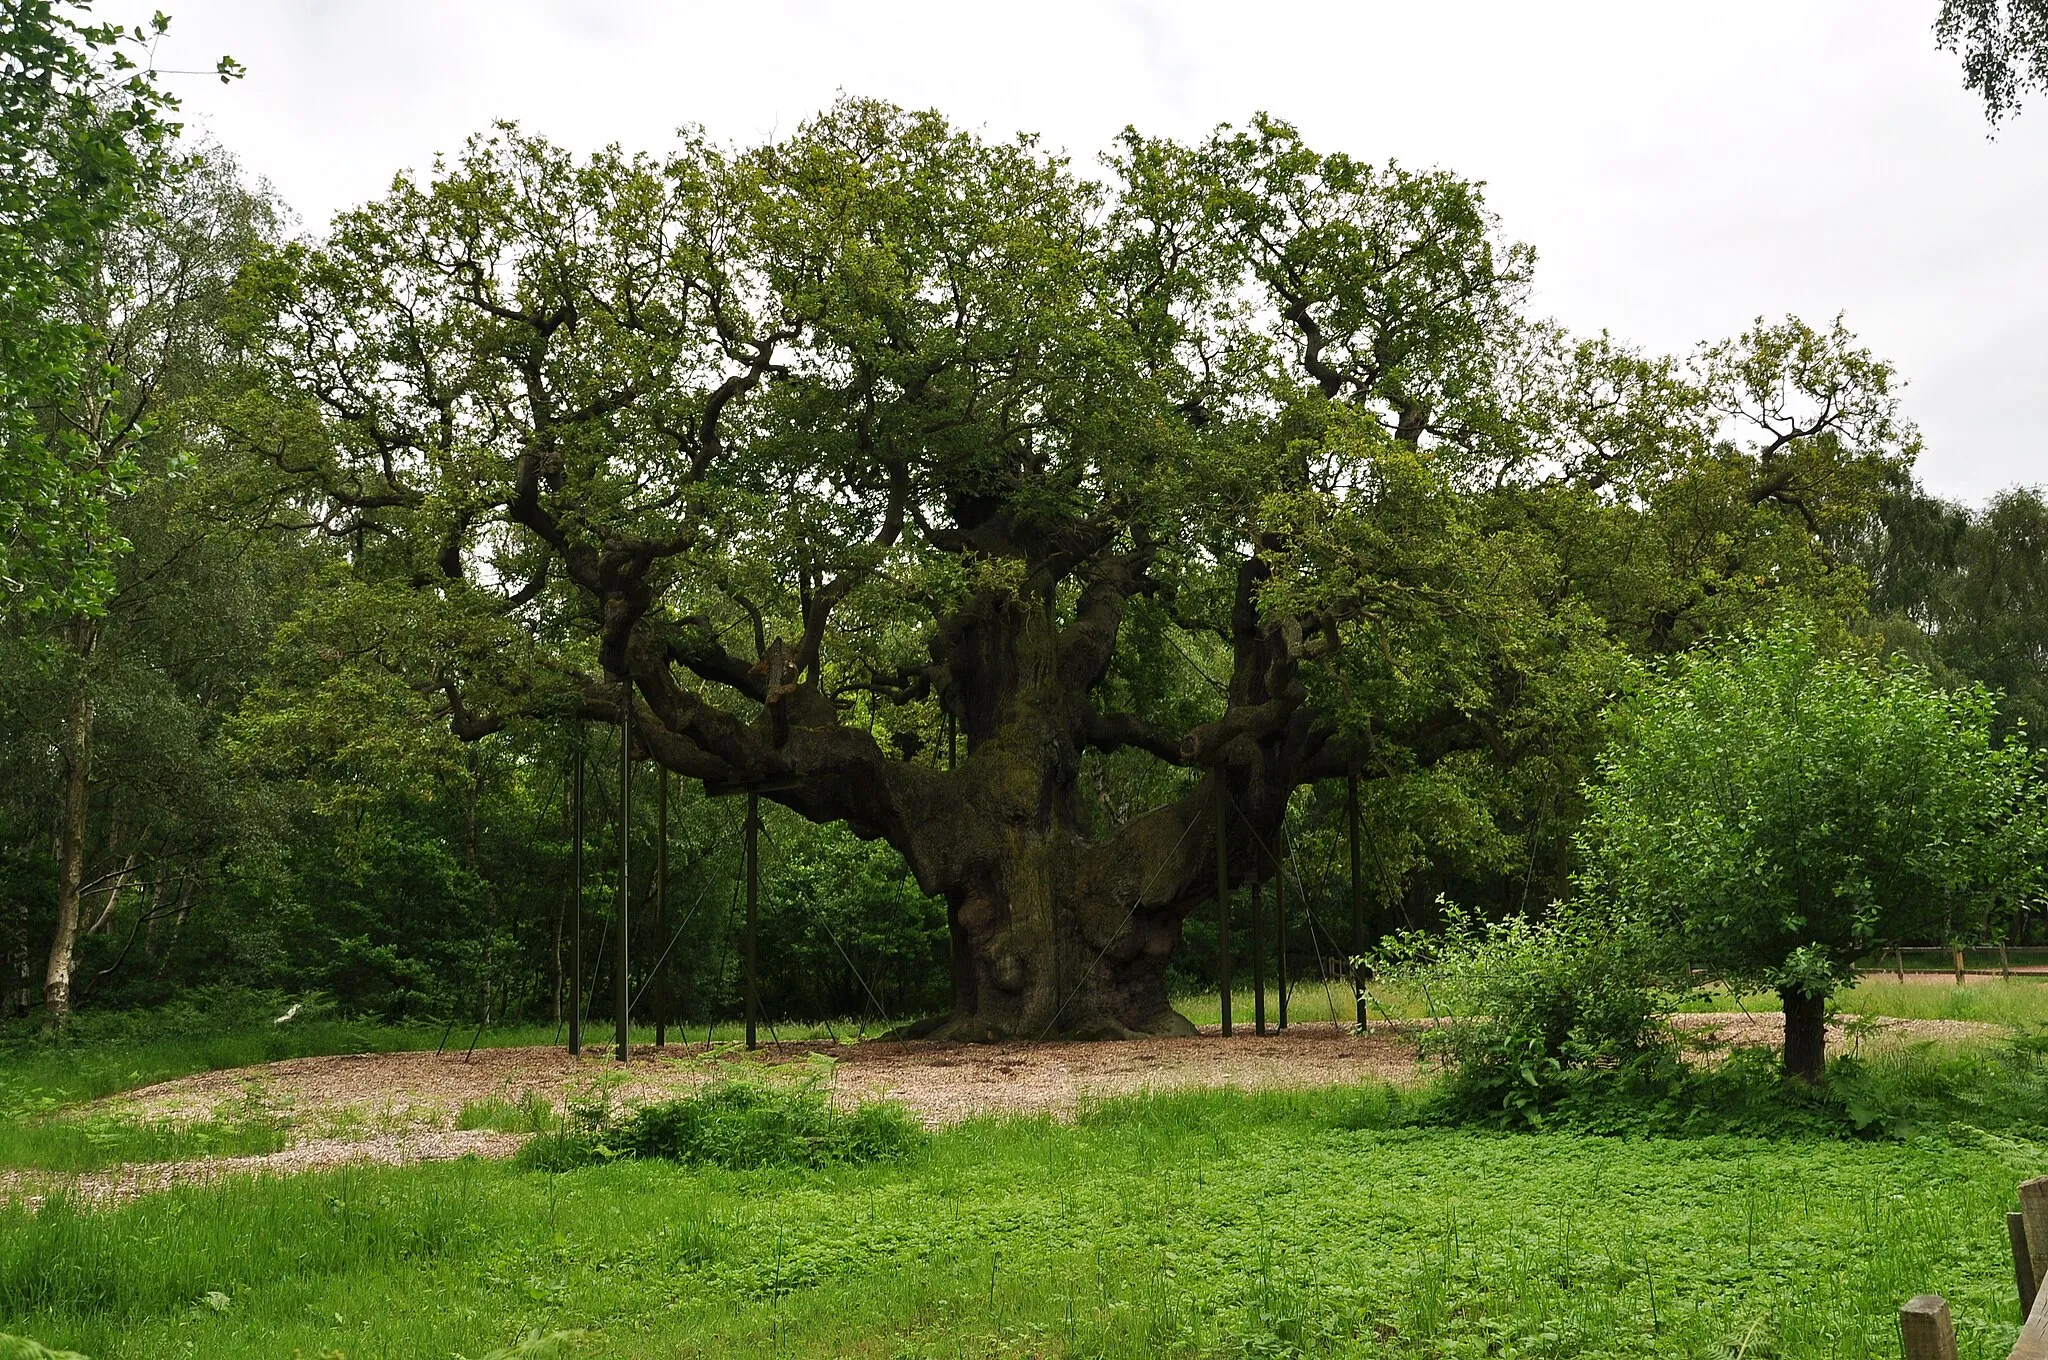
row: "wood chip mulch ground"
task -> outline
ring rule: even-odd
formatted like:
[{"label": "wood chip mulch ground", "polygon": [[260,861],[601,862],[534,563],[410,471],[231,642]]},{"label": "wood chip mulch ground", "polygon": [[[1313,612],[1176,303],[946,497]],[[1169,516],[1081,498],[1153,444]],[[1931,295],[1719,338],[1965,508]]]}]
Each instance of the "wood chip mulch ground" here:
[{"label": "wood chip mulch ground", "polygon": [[[186,1077],[116,1096],[91,1107],[97,1112],[152,1119],[197,1119],[252,1114],[289,1120],[301,1138],[286,1151],[256,1156],[133,1165],[68,1177],[20,1171],[0,1172],[0,1199],[37,1203],[57,1189],[78,1202],[103,1205],[164,1188],[243,1174],[287,1174],[354,1163],[397,1164],[471,1156],[510,1157],[526,1135],[452,1128],[464,1106],[491,1099],[512,1105],[535,1093],[557,1107],[604,1092],[624,1106],[668,1098],[737,1071],[754,1070],[782,1078],[816,1076],[843,1106],[874,1099],[896,1100],[933,1128],[988,1114],[1071,1118],[1087,1101],[1188,1088],[1297,1089],[1379,1080],[1411,1085],[1422,1078],[1417,1045],[1424,1024],[1410,1023],[1356,1035],[1323,1023],[1259,1037],[1242,1028],[1226,1043],[1217,1034],[1120,1042],[969,1045],[930,1042],[768,1043],[751,1056],[733,1045],[635,1048],[624,1066],[596,1048],[575,1059],[559,1048],[477,1049],[473,1054],[383,1053],[306,1058]],[[2001,1027],[1962,1021],[1885,1019],[1830,1028],[1830,1051],[1922,1041],[1961,1042],[1996,1036]],[[1710,1047],[1782,1043],[1782,1018],[1776,1013],[1679,1015],[1675,1023]]]},{"label": "wood chip mulch ground", "polygon": [[384,1053],[298,1059],[188,1077],[137,1090],[99,1104],[102,1111],[144,1118],[204,1118],[260,1109],[314,1122],[341,1116],[376,1127],[450,1122],[466,1103],[495,1099],[511,1104],[534,1092],[558,1106],[610,1086],[614,1099],[628,1105],[665,1098],[735,1072],[756,1069],[786,1075],[816,1074],[845,1105],[871,1099],[896,1100],[934,1127],[982,1114],[1044,1114],[1069,1118],[1084,1100],[1193,1086],[1261,1089],[1415,1079],[1415,1034],[1383,1026],[1361,1037],[1322,1024],[1259,1038],[1242,1029],[1226,1044],[1213,1035],[1103,1043],[1060,1042],[975,1045],[930,1042],[766,1043],[752,1056],[732,1045],[637,1047],[623,1066],[605,1048],[573,1058],[557,1048],[477,1049],[474,1054]]}]

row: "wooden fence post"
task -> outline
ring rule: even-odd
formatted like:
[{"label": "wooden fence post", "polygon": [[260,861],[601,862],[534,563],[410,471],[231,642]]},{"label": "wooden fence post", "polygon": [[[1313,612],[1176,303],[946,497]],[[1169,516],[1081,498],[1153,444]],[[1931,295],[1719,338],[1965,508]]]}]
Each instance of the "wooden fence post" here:
[{"label": "wooden fence post", "polygon": [[2048,1273],[2048,1177],[2036,1177],[2021,1184],[2019,1188],[2020,1211],[2031,1267],[2032,1283],[2037,1293]]},{"label": "wooden fence post", "polygon": [[1959,947],[1954,947],[1952,951],[1955,979],[1958,986],[1964,985],[1965,979],[1965,972],[1964,951]]},{"label": "wooden fence post", "polygon": [[2024,1215],[2016,1212],[2009,1212],[2006,1217],[2014,1267],[2016,1288],[2023,1320],[2032,1313],[2037,1292],[2037,1283],[2033,1269]]},{"label": "wooden fence post", "polygon": [[1899,1320],[1905,1360],[1959,1360],[1951,1316],[1945,1300],[1940,1295],[1924,1294],[1909,1300],[1900,1310]]},{"label": "wooden fence post", "polygon": [[1900,983],[1905,983],[1905,973],[1903,961],[1903,949],[1894,947],[1893,953],[1896,967],[1897,979]]}]

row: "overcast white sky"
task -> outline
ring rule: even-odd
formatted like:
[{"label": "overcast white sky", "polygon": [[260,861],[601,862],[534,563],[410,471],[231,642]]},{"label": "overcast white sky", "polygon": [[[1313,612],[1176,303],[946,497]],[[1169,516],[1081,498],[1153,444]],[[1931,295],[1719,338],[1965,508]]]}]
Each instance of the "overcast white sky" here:
[{"label": "overcast white sky", "polygon": [[1722,0],[1707,6],[1640,0],[1341,0],[1337,3],[1087,0],[956,4],[804,0],[162,0],[175,22],[157,61],[164,67],[207,67],[225,51],[250,68],[237,85],[179,77],[189,116],[273,182],[311,228],[499,117],[575,146],[657,147],[679,123],[701,123],[722,139],[753,140],[786,130],[843,91],[938,109],[997,135],[1028,129],[1087,159],[1124,126],[1188,137],[1262,109],[1293,120],[1320,146],[1482,178],[1507,231],[1539,249],[1539,305],[1571,326],[1674,352],[1790,311],[1821,322],[1837,312],[1908,379],[1907,408],[1927,436],[1921,478],[1938,493],[1977,501],[2008,485],[2048,481],[2048,101],[2039,101],[1995,139],[1929,30],[1937,0]]}]

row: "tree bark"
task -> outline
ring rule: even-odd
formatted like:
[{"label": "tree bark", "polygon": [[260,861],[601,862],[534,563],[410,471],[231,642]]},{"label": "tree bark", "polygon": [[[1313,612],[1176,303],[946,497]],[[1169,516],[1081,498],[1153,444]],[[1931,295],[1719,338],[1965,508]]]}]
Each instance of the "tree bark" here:
[{"label": "tree bark", "polygon": [[71,985],[78,928],[87,820],[94,712],[91,689],[81,674],[68,701],[63,730],[63,799],[58,841],[57,917],[45,975],[46,1024],[54,1029],[66,1025],[71,1012]]},{"label": "tree bark", "polygon": [[30,1012],[32,991],[29,907],[26,898],[22,895],[14,904],[13,936],[11,943],[9,962],[9,1007],[16,1018],[26,1017]]},{"label": "tree bark", "polygon": [[1824,1075],[1826,1026],[1826,995],[1810,995],[1801,989],[1785,988],[1780,991],[1784,1013],[1785,1037],[1783,1070],[1786,1076],[1799,1078],[1810,1083],[1818,1083]]},{"label": "tree bark", "polygon": [[[1255,868],[1256,847],[1275,835],[1289,779],[1278,764],[1257,759],[1250,736],[1217,744],[1214,763],[1176,801],[1137,816],[1100,840],[1090,828],[1081,775],[1092,659],[1080,653],[1090,640],[1073,625],[1063,632],[1039,602],[1021,598],[983,611],[943,653],[948,683],[940,694],[968,743],[952,771],[906,761],[872,760],[864,771],[879,786],[864,794],[821,780],[766,795],[817,821],[843,816],[858,834],[886,839],[902,853],[924,890],[946,898],[951,926],[953,1001],[950,1013],[906,1032],[944,1038],[981,1041],[1188,1035],[1196,1031],[1169,1003],[1165,976],[1186,916],[1214,893],[1217,809],[1227,805],[1246,818],[1251,834],[1229,837],[1227,871],[1232,884],[1244,882]],[[828,760],[805,749],[812,740],[873,743],[842,728],[811,727],[792,715],[787,750],[815,766]]]},{"label": "tree bark", "polygon": [[[1290,790],[1306,780],[1337,775],[1295,669],[1302,638],[1257,614],[1263,566],[1250,561],[1241,569],[1231,627],[1233,670],[1221,718],[1180,734],[1154,730],[1137,715],[1097,713],[1093,693],[1108,671],[1127,597],[1144,588],[1142,552],[1091,559],[1070,610],[1057,607],[1059,581],[1073,566],[1050,550],[1022,587],[985,592],[942,621],[917,684],[934,697],[967,748],[949,767],[890,757],[823,687],[813,658],[774,640],[752,670],[695,632],[635,627],[642,615],[624,606],[608,614],[604,663],[630,669],[636,742],[665,767],[730,792],[755,792],[816,823],[842,821],[859,837],[884,840],[901,853],[924,891],[947,901],[951,943],[952,1007],[904,1033],[967,1040],[1193,1034],[1166,998],[1166,971],[1188,913],[1214,897],[1217,809],[1232,809],[1224,876],[1231,887],[1247,882],[1279,830]],[[1086,753],[1134,747],[1197,775],[1176,798],[1100,836],[1091,824],[1081,786]],[[758,717],[723,712],[677,681],[676,666],[752,697]],[[609,722],[622,719],[615,682],[590,682],[583,713]]]},{"label": "tree bark", "polygon": [[101,906],[92,923],[83,933],[90,935],[110,934],[120,901],[128,883],[132,880],[140,852],[131,850],[109,879],[102,895]]}]

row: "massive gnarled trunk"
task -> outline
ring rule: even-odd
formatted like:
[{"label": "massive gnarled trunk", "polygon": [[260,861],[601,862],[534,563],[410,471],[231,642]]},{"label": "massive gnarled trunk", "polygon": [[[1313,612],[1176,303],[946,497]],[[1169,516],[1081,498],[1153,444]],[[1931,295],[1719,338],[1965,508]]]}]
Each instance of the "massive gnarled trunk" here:
[{"label": "massive gnarled trunk", "polygon": [[[916,1033],[977,1040],[1188,1034],[1193,1028],[1168,1002],[1165,977],[1187,913],[1214,898],[1218,809],[1228,807],[1228,871],[1233,883],[1250,876],[1261,846],[1272,846],[1290,789],[1308,772],[1303,757],[1321,748],[1293,693],[1274,692],[1294,667],[1279,629],[1261,629],[1251,603],[1258,581],[1250,569],[1241,584],[1231,701],[1223,719],[1184,735],[1165,736],[1128,715],[1101,715],[1091,696],[1109,661],[1128,596],[1142,584],[1141,562],[1104,558],[1064,621],[1039,592],[990,593],[950,618],[933,643],[932,687],[968,741],[958,768],[887,755],[866,731],[848,725],[815,683],[802,653],[752,668],[763,712],[751,725],[723,717],[677,685],[671,662],[730,677],[737,668],[727,660],[637,632],[612,655],[629,668],[649,712],[635,723],[653,757],[687,774],[752,788],[815,821],[844,820],[859,834],[888,841],[903,854],[922,887],[949,903],[953,993],[950,1013],[918,1025]],[[1086,751],[1136,745],[1190,771],[1182,796],[1105,831],[1092,827],[1079,785]]]}]

